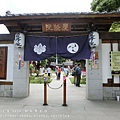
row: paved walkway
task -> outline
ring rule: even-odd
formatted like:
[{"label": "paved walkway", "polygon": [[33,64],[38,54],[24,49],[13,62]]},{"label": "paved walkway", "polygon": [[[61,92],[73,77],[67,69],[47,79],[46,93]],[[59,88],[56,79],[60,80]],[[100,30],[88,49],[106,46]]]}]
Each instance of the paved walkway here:
[{"label": "paved walkway", "polygon": [[[77,87],[70,83],[69,78],[67,78],[67,106],[62,106],[63,102],[63,86],[59,89],[52,89],[48,87],[47,91],[48,97],[48,101],[47,99],[48,106],[43,106],[43,85],[37,84],[31,84],[30,87],[30,93],[29,97],[25,98],[8,98],[0,97],[0,120],[34,120],[61,120],[120,120],[120,102],[116,101],[97,101],[87,100],[86,97],[86,87],[85,85],[81,85],[81,87]],[[58,80],[54,79],[50,85],[50,87],[55,88],[60,87],[63,82],[62,80]]]}]

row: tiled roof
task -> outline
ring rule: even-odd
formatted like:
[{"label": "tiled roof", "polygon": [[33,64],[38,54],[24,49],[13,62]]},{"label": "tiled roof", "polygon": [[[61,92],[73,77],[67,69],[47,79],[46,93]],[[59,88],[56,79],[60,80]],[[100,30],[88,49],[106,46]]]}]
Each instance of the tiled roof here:
[{"label": "tiled roof", "polygon": [[70,22],[71,24],[71,33],[53,33],[51,34],[54,35],[60,34],[62,35],[83,33],[87,32],[91,30],[100,31],[109,31],[110,27],[113,22],[118,21],[120,20],[120,12],[112,12],[108,13],[106,12],[102,13],[98,12],[83,12],[77,13],[79,12],[73,13],[34,13],[16,14],[12,14],[8,12],[7,16],[0,16],[0,24],[5,24],[8,29],[10,33],[23,32],[27,32],[25,33],[32,35],[37,34],[46,34],[48,35],[52,33],[49,33],[43,33],[42,28],[42,23],[45,22]]},{"label": "tiled roof", "polygon": [[[57,12],[59,13],[28,13],[16,14],[12,14],[12,13],[6,17],[11,16],[55,16],[68,15],[92,15],[90,14],[95,15],[99,15],[97,14],[103,15],[104,14],[108,15],[111,14],[109,15],[116,14],[120,14],[120,12],[67,12],[61,13]],[[0,17],[5,17],[6,15],[7,14],[3,15],[0,15]]]}]

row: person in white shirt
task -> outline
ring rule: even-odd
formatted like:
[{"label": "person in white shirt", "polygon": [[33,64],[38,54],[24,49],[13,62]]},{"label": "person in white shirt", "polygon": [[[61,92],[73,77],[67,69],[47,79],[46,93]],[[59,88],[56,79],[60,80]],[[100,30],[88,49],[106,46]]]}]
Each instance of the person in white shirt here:
[{"label": "person in white shirt", "polygon": [[44,74],[44,67],[42,66],[40,66],[40,73],[41,75]]},{"label": "person in white shirt", "polygon": [[56,65],[55,69],[55,73],[57,78],[58,71],[58,67]]},{"label": "person in white shirt", "polygon": [[49,66],[47,69],[48,76],[50,77],[51,73],[51,68]]}]

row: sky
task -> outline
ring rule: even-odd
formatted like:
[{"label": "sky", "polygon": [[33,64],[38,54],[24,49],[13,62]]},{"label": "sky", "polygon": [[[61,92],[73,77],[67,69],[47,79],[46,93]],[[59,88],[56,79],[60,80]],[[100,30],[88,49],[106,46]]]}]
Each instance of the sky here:
[{"label": "sky", "polygon": [[[0,0],[0,16],[4,16],[7,10],[8,12],[8,9],[11,13],[12,14],[16,14],[33,13],[60,13],[67,12],[65,13],[70,12],[91,12],[90,7],[91,5],[89,4],[93,1],[91,0]],[[8,33],[5,27],[6,26],[0,25],[0,32],[1,34]]]}]

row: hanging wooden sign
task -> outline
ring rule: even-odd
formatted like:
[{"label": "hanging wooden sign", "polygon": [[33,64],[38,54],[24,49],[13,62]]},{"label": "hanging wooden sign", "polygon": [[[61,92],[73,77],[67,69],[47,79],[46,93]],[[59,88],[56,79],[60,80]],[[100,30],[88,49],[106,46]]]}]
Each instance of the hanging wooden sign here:
[{"label": "hanging wooden sign", "polygon": [[112,51],[111,54],[111,70],[112,74],[120,74],[120,51]]},{"label": "hanging wooden sign", "polygon": [[50,23],[46,22],[48,23],[42,23],[42,31],[45,32],[70,32],[71,30],[71,23],[67,22],[48,22]]}]

